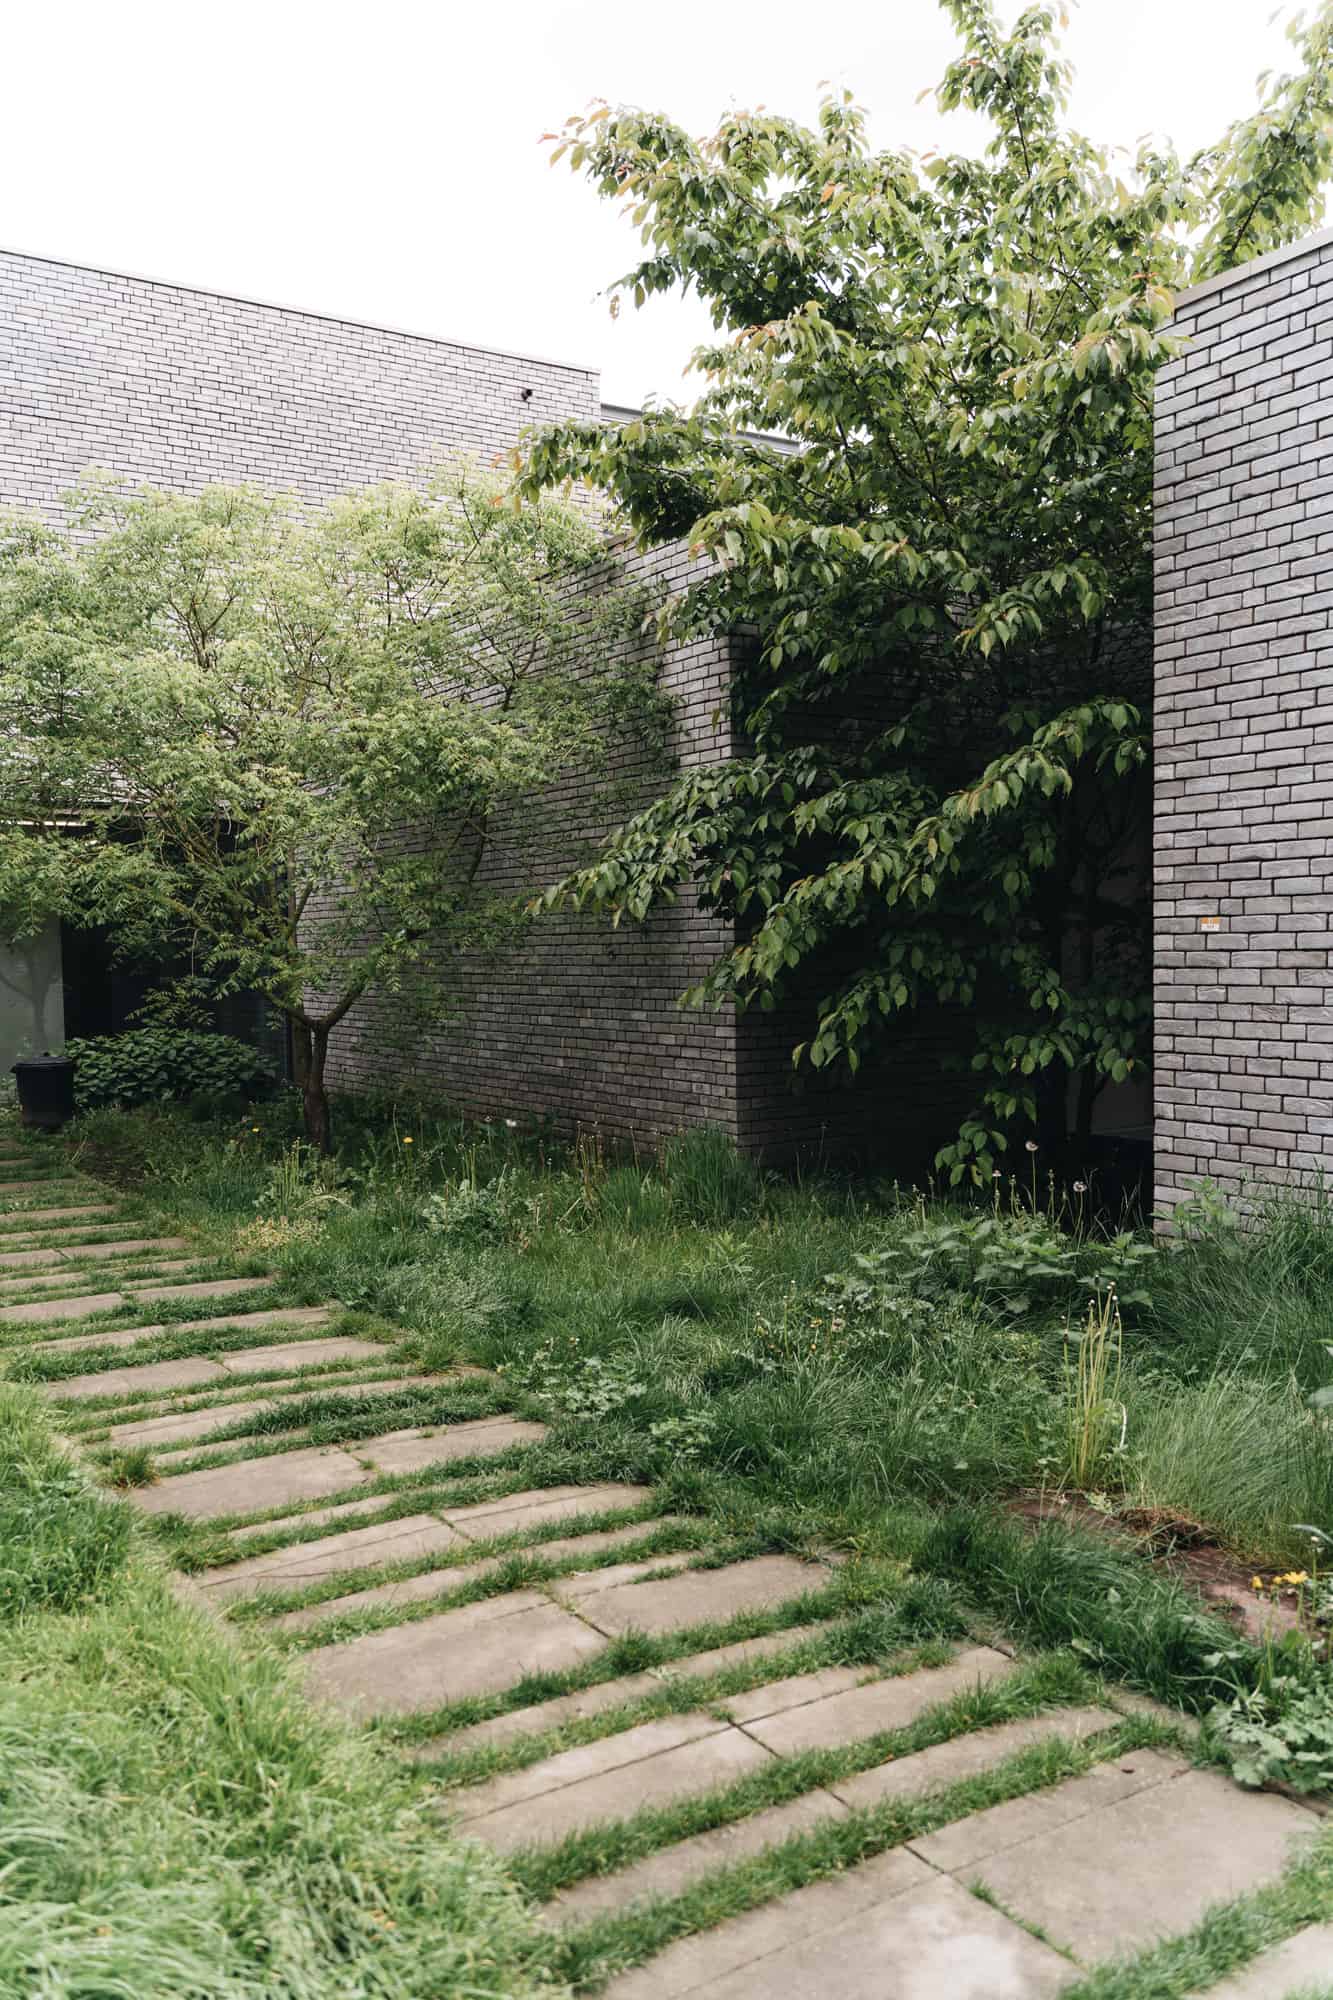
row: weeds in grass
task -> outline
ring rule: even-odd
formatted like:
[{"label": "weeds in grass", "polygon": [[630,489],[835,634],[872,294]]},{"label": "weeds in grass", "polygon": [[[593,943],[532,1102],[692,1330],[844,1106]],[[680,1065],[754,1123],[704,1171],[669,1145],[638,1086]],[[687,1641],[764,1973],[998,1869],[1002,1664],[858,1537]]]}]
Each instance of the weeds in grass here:
[{"label": "weeds in grass", "polygon": [[1123,1335],[1119,1305],[1113,1288],[1090,1299],[1081,1332],[1066,1331],[1065,1375],[1066,1421],[1065,1477],[1078,1491],[1087,1491],[1101,1482],[1108,1459],[1124,1455],[1128,1415],[1120,1394],[1123,1351]]}]

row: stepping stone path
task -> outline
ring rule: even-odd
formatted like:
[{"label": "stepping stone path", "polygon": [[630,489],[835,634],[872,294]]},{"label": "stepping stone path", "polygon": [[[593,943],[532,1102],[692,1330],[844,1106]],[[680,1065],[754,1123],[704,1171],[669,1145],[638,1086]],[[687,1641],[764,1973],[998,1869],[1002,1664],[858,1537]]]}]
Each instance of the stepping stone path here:
[{"label": "stepping stone path", "polygon": [[[613,2000],[1045,2000],[1075,1986],[1093,1966],[1189,1930],[1211,1905],[1273,1883],[1317,1831],[1317,1816],[1283,1796],[1245,1793],[1180,1747],[1125,1748],[1137,1714],[1185,1722],[1126,1692],[1094,1706],[996,1709],[1023,1663],[999,1646],[961,1642],[941,1664],[810,1664],[808,1641],[838,1638],[834,1566],[781,1553],[723,1560],[701,1544],[701,1524],[669,1520],[642,1485],[544,1483],[524,1468],[546,1427],[495,1407],[497,1383],[477,1370],[416,1374],[387,1346],[337,1332],[337,1304],[248,1306],[271,1278],[193,1277],[185,1240],[155,1235],[102,1189],[68,1176],[54,1148],[0,1139],[0,1352],[50,1359],[43,1386],[58,1420],[85,1449],[145,1453],[154,1476],[126,1496],[146,1513],[170,1516],[194,1567],[182,1586],[202,1614],[254,1623],[287,1648],[310,1695],[382,1728],[385,1753],[411,1760],[461,1830],[551,1886],[535,1916],[555,1936],[592,1926]],[[1333,1924],[1300,1931],[1210,1990],[1214,2000],[1276,2000],[1333,1975]],[[636,1911],[685,1897],[675,1940],[640,1963]],[[1080,1760],[1076,1775],[1037,1785],[1014,1758],[1063,1745]],[[404,1427],[401,1399],[438,1390],[447,1407],[483,1412]],[[785,1846],[794,1889],[765,1893],[756,1861]],[[127,1284],[86,1285],[115,1256],[143,1260]],[[202,1313],[136,1325],[148,1303],[198,1302]],[[980,1781],[998,1802],[970,1812],[949,1790]],[[143,1232],[99,1244],[84,1235],[136,1227]],[[623,1671],[627,1644],[656,1663]],[[107,1325],[65,1332],[96,1313]]]}]

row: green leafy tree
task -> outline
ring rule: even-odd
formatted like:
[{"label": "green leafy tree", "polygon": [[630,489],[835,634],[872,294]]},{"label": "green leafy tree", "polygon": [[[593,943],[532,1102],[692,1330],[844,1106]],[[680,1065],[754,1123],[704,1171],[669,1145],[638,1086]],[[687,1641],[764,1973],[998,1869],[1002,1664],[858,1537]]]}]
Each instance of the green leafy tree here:
[{"label": "green leafy tree", "polygon": [[290,1022],[309,1138],[329,1144],[325,1065],[330,1035],[360,998],[393,994],[409,1020],[448,1007],[460,954],[498,952],[523,932],[526,896],[488,886],[487,858],[498,838],[519,851],[544,791],[559,774],[580,773],[590,802],[612,786],[609,750],[629,729],[656,743],[661,733],[651,662],[637,638],[645,610],[636,593],[606,577],[607,551],[591,522],[558,501],[516,510],[464,469],[450,469],[425,492],[387,484],[309,514],[249,489],[213,488],[194,498],[93,486],[82,494],[69,535],[16,521],[0,548],[0,915],[10,936],[31,935],[52,912],[109,927],[123,954],[186,961],[188,995],[246,990],[266,996]]},{"label": "green leafy tree", "polygon": [[606,490],[647,544],[682,536],[714,560],[709,574],[664,609],[666,630],[724,629],[754,636],[736,695],[745,751],[720,767],[691,771],[619,832],[597,860],[551,893],[638,918],[691,882],[736,937],[691,998],[771,1006],[820,979],[824,995],[800,1059],[854,1064],[911,1009],[965,1010],[979,1104],[942,1156],[956,1178],[987,1171],[1015,1131],[1088,1134],[1098,1091],[1144,1071],[1149,1059],[1147,837],[1154,374],[1180,348],[1168,325],[1176,289],[1288,240],[1319,221],[1333,153],[1333,6],[1295,25],[1296,70],[1262,80],[1260,108],[1193,159],[1146,141],[1131,158],[1104,154],[1068,127],[1054,8],[1031,5],[1006,33],[988,0],[943,0],[962,43],[937,99],[985,114],[994,132],[983,157],[870,150],[862,112],[847,94],[824,100],[817,130],[761,113],[736,113],[700,142],[661,116],[601,105],[569,123],[554,148],[640,226],[646,253],[611,300],[693,289],[708,303],[717,338],[695,356],[706,386],[690,411],[654,410],[620,429],[568,423],[535,439],[525,462],[530,491],[575,476]]}]

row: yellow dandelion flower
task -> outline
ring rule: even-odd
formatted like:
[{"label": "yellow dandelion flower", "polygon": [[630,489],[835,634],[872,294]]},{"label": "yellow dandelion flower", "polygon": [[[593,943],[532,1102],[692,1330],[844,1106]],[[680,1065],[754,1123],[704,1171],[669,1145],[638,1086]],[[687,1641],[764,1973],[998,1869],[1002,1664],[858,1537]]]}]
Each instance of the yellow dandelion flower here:
[{"label": "yellow dandelion flower", "polygon": [[411,1146],[414,1142],[412,1136],[405,1136],[402,1143],[406,1146]]},{"label": "yellow dandelion flower", "polygon": [[1262,1576],[1254,1575],[1251,1580],[1251,1587],[1257,1591],[1261,1591],[1264,1587]]}]

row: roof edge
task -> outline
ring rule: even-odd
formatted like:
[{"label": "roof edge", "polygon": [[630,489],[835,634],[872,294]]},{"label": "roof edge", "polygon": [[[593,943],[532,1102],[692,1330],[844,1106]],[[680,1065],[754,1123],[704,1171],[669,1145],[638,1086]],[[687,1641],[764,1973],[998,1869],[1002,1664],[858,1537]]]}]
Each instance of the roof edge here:
[{"label": "roof edge", "polygon": [[1333,244],[1333,227],[1328,227],[1257,257],[1186,289],[1176,295],[1175,310],[1195,304],[1252,276],[1314,252]]},{"label": "roof edge", "polygon": [[470,352],[558,368],[600,380],[600,367],[550,356],[488,345],[476,340],[459,339],[386,322],[363,319],[351,314],[279,301],[135,271],[128,271],[105,264],[55,256],[0,244],[0,259],[15,258],[182,292],[339,325],[348,326]]}]

